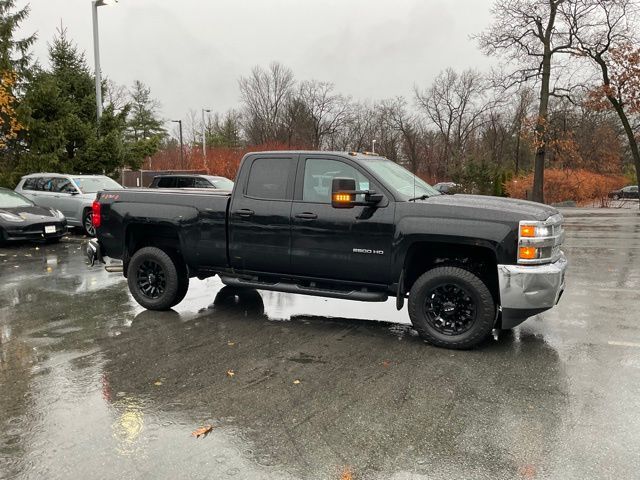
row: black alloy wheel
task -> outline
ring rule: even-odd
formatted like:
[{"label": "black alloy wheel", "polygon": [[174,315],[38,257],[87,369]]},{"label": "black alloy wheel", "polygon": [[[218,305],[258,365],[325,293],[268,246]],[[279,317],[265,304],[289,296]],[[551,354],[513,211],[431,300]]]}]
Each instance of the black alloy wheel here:
[{"label": "black alloy wheel", "polygon": [[166,251],[157,247],[144,247],[135,252],[130,261],[127,268],[127,280],[131,294],[140,305],[150,310],[168,310],[182,301],[187,292],[189,283],[188,270],[182,258],[174,251]]},{"label": "black alloy wheel", "polygon": [[146,260],[139,265],[137,272],[137,282],[140,292],[146,297],[150,299],[158,299],[163,295],[166,289],[166,276],[162,266],[158,263],[152,260]]},{"label": "black alloy wheel", "polygon": [[477,345],[490,335],[496,320],[496,303],[484,279],[469,270],[455,266],[443,266],[431,269],[420,276],[412,285],[409,296],[409,315],[413,326],[424,339],[436,346],[455,349],[468,349]]},{"label": "black alloy wheel", "polygon": [[424,307],[427,320],[432,327],[439,332],[445,335],[459,335],[467,331],[472,327],[475,320],[477,311],[475,301],[469,292],[459,285],[454,283],[444,283],[433,288],[427,295]]}]

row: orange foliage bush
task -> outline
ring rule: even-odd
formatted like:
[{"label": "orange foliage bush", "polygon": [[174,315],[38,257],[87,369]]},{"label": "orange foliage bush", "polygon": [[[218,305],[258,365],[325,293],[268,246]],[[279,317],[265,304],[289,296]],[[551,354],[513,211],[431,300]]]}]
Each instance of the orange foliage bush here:
[{"label": "orange foliage bush", "polygon": [[202,154],[202,149],[185,147],[184,152],[184,160],[181,159],[179,148],[164,150],[160,151],[143,163],[142,170],[201,170],[206,171],[210,174],[223,176],[233,180],[236,175],[240,162],[244,155],[251,152],[278,150],[293,150],[299,148],[274,142],[246,147],[218,147],[208,148],[206,154],[206,161]]},{"label": "orange foliage bush", "polygon": [[[608,204],[607,196],[610,191],[620,188],[626,184],[625,176],[599,174],[583,169],[574,170],[566,169],[545,169],[544,199],[548,203],[557,203],[567,201],[574,201],[581,204],[598,199],[603,206]],[[518,176],[505,184],[505,190],[511,198],[526,199],[532,190],[533,180],[533,173],[523,176]]]}]

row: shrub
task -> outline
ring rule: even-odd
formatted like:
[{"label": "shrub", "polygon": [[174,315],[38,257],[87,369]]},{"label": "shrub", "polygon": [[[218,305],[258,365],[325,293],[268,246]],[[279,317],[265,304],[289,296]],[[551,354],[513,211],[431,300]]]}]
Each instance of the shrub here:
[{"label": "shrub", "polygon": [[[595,200],[599,201],[601,206],[608,206],[608,192],[623,187],[627,182],[623,175],[604,175],[581,169],[574,170],[566,169],[545,169],[544,199],[548,203],[557,203],[567,201],[574,201],[580,205]],[[523,176],[518,176],[509,181],[505,182],[505,189],[509,196],[514,198],[527,199],[532,191],[533,181],[533,173]]]}]

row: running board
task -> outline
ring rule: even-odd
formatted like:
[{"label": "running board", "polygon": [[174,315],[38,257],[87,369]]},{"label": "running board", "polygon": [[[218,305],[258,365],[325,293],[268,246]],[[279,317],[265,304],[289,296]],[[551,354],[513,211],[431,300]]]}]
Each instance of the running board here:
[{"label": "running board", "polygon": [[281,282],[271,283],[226,276],[221,275],[220,278],[225,285],[233,287],[249,288],[299,294],[332,298],[372,302],[385,302],[388,298],[388,294],[383,292],[356,290],[345,291],[339,290],[325,289],[314,287],[307,287],[296,284]]}]

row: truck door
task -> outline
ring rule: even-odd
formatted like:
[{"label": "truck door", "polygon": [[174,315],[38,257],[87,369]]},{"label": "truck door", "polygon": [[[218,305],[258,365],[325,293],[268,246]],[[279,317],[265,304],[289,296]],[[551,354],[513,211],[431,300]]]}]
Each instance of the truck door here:
[{"label": "truck door", "polygon": [[282,154],[276,157],[267,155],[250,158],[245,161],[233,195],[229,213],[229,252],[231,266],[237,270],[276,273],[290,273],[291,210],[297,162],[297,154]]},{"label": "truck door", "polygon": [[306,276],[377,283],[389,283],[392,238],[394,230],[394,203],[386,199],[375,207],[358,206],[351,209],[334,209],[331,205],[331,186],[333,177],[354,178],[360,191],[371,189],[383,193],[363,171],[341,159],[311,157],[307,158],[301,157],[292,212],[292,273]]}]

